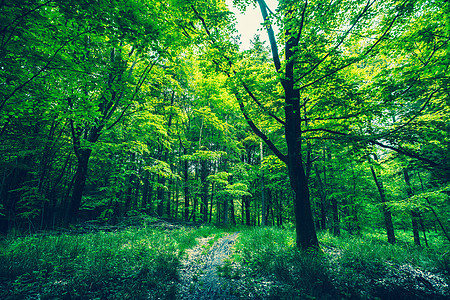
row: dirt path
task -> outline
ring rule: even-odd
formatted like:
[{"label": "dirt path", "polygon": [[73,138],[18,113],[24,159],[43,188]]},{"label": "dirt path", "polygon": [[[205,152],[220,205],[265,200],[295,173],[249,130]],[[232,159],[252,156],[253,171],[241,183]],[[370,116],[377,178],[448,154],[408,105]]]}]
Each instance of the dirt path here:
[{"label": "dirt path", "polygon": [[232,247],[239,233],[235,233],[219,239],[208,249],[208,242],[214,237],[203,238],[198,240],[199,244],[192,249],[187,250],[188,256],[182,263],[180,271],[180,277],[181,281],[179,286],[177,299],[239,299],[229,293],[227,279],[218,275],[218,267],[224,264],[224,259],[230,255]]}]

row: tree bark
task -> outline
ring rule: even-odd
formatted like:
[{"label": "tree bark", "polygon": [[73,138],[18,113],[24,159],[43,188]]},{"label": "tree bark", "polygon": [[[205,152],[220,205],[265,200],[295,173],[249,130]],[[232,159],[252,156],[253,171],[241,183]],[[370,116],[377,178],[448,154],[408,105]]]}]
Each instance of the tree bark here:
[{"label": "tree bark", "polygon": [[143,181],[142,199],[141,204],[141,209],[147,210],[145,209],[147,209],[149,190],[149,183],[150,175],[148,170],[146,170],[145,173]]},{"label": "tree bark", "polygon": [[[333,217],[333,235],[335,236],[339,236],[340,234],[340,230],[339,213],[337,197],[334,194],[330,199]],[[333,166],[331,162],[332,157],[330,151],[328,151],[328,155],[327,155],[329,167],[329,174],[330,174],[328,183],[331,188],[335,191],[337,190],[337,186],[334,174]]]},{"label": "tree bark", "polygon": [[[185,160],[184,163],[184,221],[188,222],[189,220],[189,206],[190,202],[189,197],[189,187],[188,183],[189,177],[189,165],[187,160]],[[184,152],[185,156],[187,154],[187,150],[185,149],[184,148]]]},{"label": "tree bark", "polygon": [[[414,241],[415,245],[420,246],[421,246],[420,240],[419,229],[419,225],[420,215],[416,208],[411,210],[412,225]],[[407,169],[405,167],[403,170],[404,179],[407,186],[407,193],[408,197],[412,197],[413,195],[412,189],[411,187],[409,174]]]},{"label": "tree bark", "polygon": [[92,150],[90,149],[78,149],[77,160],[78,158],[77,168],[74,179],[73,190],[69,205],[65,215],[65,225],[69,224],[75,221],[78,215],[79,209],[81,206],[81,202],[85,186],[87,175],[88,167],[88,163]]},{"label": "tree bark", "polygon": [[325,207],[326,200],[326,194],[320,175],[318,168],[316,164],[314,164],[314,168],[316,175],[320,199],[319,205],[320,213],[320,226],[321,230],[326,229],[326,205]]},{"label": "tree bark", "polygon": [[387,206],[386,205],[386,199],[383,187],[382,182],[378,180],[377,176],[373,167],[374,166],[370,166],[371,171],[376,185],[379,192],[382,204],[382,209],[384,217],[385,225],[387,233],[389,243],[394,244],[396,240],[393,226],[391,213]]},{"label": "tree bark", "polygon": [[[285,101],[284,109],[285,115],[285,138],[287,146],[287,155],[283,161],[285,161],[288,169],[290,184],[294,193],[294,208],[296,223],[296,241],[298,247],[305,250],[310,248],[317,249],[319,248],[311,207],[309,189],[301,154],[302,139],[300,107],[300,92],[294,85],[294,58],[299,35],[287,30],[285,33],[286,38],[285,51],[285,71],[282,77],[281,82],[284,91]],[[281,66],[274,33],[271,24],[266,24],[266,29],[269,37],[275,69],[279,72],[281,71]],[[265,21],[268,22],[267,8],[264,0],[258,0],[262,15]],[[287,10],[286,18],[291,19],[291,11]]]},{"label": "tree bark", "polygon": [[161,217],[163,215],[164,207],[164,190],[163,186],[165,185],[166,179],[166,178],[160,175],[158,175],[158,185],[159,183],[157,190],[157,215]]},{"label": "tree bark", "polygon": [[264,189],[265,189],[264,179],[263,162],[263,149],[262,140],[260,143],[260,166],[261,170],[260,172],[261,192],[261,204],[262,208],[261,211],[261,226],[265,226],[266,224],[266,208],[265,193]]},{"label": "tree bark", "polygon": [[201,163],[201,168],[200,183],[202,188],[201,191],[201,209],[202,219],[204,223],[208,222],[208,198],[209,183],[207,179],[209,172],[209,168],[208,163],[206,160],[202,160]]}]

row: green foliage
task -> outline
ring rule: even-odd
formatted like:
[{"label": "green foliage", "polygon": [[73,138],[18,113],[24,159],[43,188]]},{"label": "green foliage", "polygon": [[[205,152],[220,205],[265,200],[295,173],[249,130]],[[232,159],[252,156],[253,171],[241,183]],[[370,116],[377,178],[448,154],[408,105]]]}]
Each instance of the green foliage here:
[{"label": "green foliage", "polygon": [[64,297],[69,297],[78,299],[104,297],[118,299],[133,299],[143,297],[148,294],[163,295],[172,289],[171,285],[177,277],[177,269],[179,262],[179,254],[176,241],[171,237],[151,228],[136,230],[127,230],[115,233],[100,233],[81,235],[64,235],[18,238],[11,241],[4,241],[5,247],[0,255],[1,264],[0,277],[2,277],[2,299],[13,299],[39,296],[43,298]]},{"label": "green foliage", "polygon": [[[381,298],[398,293],[402,294],[406,297],[435,297],[428,294],[433,291],[420,291],[413,281],[413,276],[421,276],[422,272],[430,272],[430,274],[440,274],[445,279],[448,274],[448,254],[442,254],[442,247],[446,246],[440,242],[431,249],[422,249],[412,245],[411,236],[403,236],[397,233],[398,245],[392,245],[386,242],[382,234],[370,233],[360,237],[346,237],[337,238],[327,233],[322,232],[319,236],[325,247],[325,251],[330,254],[334,265],[340,265],[332,269],[340,290],[345,294],[365,298],[369,295],[358,294],[363,290],[373,295]],[[367,283],[375,279],[375,283],[368,289]],[[427,280],[435,275],[430,275]]]},{"label": "green foliage", "polygon": [[291,231],[267,227],[242,231],[236,244],[234,258],[239,264],[239,269],[233,270],[235,276],[239,276],[245,283],[241,289],[242,295],[252,295],[252,297],[270,299],[280,298],[284,299],[301,297],[308,298],[333,299],[337,294],[332,282],[332,278],[327,268],[327,262],[321,254],[317,256],[299,251],[295,244],[295,234]]},{"label": "green foliage", "polygon": [[97,298],[120,299],[139,299],[148,297],[171,298],[175,296],[176,284],[178,277],[178,267],[185,250],[195,246],[197,237],[217,236],[216,241],[225,230],[210,226],[203,226],[196,228],[183,227],[169,231],[144,226],[144,228],[128,229],[116,232],[101,232],[89,234],[35,236],[12,238],[1,241],[0,264],[1,291],[0,295],[1,299],[12,299],[38,297],[45,299],[70,297],[76,299]]},{"label": "green foliage", "polygon": [[[336,237],[327,232],[319,232],[322,252],[315,255],[299,251],[295,246],[295,237],[292,231],[266,227],[266,228],[244,230],[240,233],[233,258],[237,266],[230,262],[222,268],[223,275],[232,278],[239,278],[236,292],[256,298],[275,299],[300,298],[329,299],[367,299],[391,297],[395,295],[418,299],[429,298],[445,299],[446,275],[448,276],[448,253],[443,255],[441,243],[433,249],[424,249],[413,247],[409,236],[407,244],[404,237],[398,234],[399,245],[389,245],[382,235],[369,234],[359,237],[346,236]],[[414,283],[414,276],[421,277],[425,280],[432,280],[436,274],[441,278],[437,280],[439,292],[432,288],[423,290]]]}]

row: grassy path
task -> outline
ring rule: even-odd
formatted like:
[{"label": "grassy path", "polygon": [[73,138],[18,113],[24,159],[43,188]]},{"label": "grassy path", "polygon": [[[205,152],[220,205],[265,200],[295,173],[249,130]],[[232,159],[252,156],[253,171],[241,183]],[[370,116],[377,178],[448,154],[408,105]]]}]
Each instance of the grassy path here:
[{"label": "grassy path", "polygon": [[226,278],[219,276],[218,271],[218,267],[222,266],[226,258],[230,255],[233,246],[239,233],[235,233],[223,237],[214,242],[214,236],[199,239],[197,246],[186,251],[188,256],[183,262],[179,272],[181,281],[179,288],[179,299],[238,299],[230,294]]}]

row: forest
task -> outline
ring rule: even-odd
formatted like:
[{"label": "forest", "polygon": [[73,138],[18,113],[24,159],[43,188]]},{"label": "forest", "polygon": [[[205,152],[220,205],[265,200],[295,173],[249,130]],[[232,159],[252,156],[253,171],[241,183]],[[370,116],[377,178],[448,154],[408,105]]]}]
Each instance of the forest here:
[{"label": "forest", "polygon": [[[0,2],[0,284],[2,299],[444,299],[450,296],[450,2],[443,0],[281,0],[272,8],[263,0],[4,0]],[[191,249],[208,237],[203,249],[214,249],[220,242],[234,244],[233,250],[213,274],[231,289],[213,297],[180,295],[180,267]],[[243,47],[232,6],[243,13],[251,6],[260,10],[260,34],[268,37],[268,43],[255,34],[248,48]]]}]

